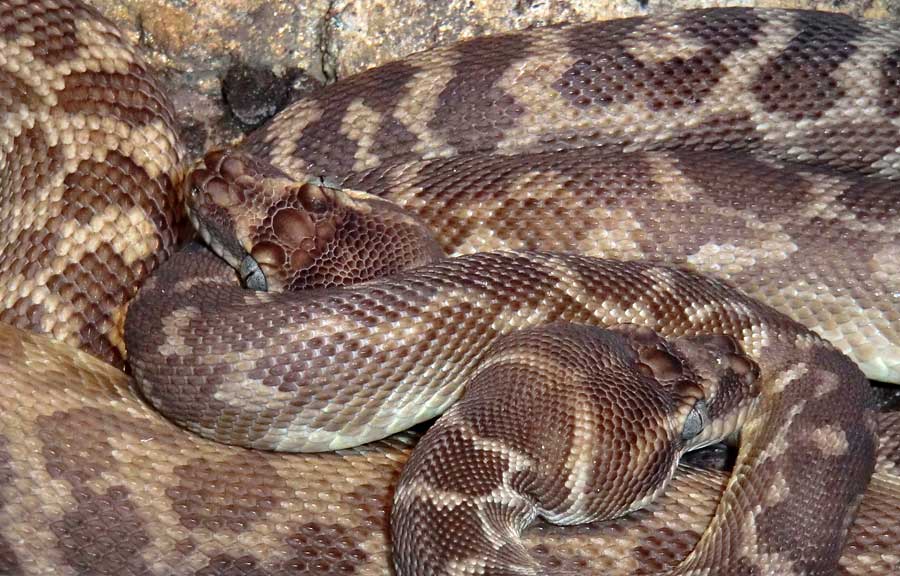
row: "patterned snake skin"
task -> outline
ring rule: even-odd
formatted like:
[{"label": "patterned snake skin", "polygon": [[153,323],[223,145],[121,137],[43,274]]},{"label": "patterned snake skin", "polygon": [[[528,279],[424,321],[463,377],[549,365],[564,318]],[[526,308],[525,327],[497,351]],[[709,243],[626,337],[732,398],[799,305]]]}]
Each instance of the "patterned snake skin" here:
[{"label": "patterned snake skin", "polygon": [[[297,178],[323,176],[396,202],[434,229],[439,244],[451,255],[504,248],[573,252],[646,261],[621,263],[572,254],[492,253],[449,259],[358,287],[303,296],[238,292],[230,269],[204,252],[173,253],[184,157],[169,106],[133,49],[94,10],[68,0],[0,1],[2,139],[0,324],[0,574],[386,574],[394,561],[400,573],[504,573],[477,554],[539,573],[893,574],[900,559],[900,427],[895,414],[881,415],[877,457],[867,383],[845,353],[871,378],[900,382],[898,178],[900,171],[900,34],[893,27],[815,13],[725,9],[510,34],[425,53],[348,79],[292,107],[246,141],[244,150]],[[204,434],[257,446],[323,450],[385,437],[447,408],[486,350],[505,363],[504,333],[558,319],[597,324],[642,323],[674,342],[716,332],[732,337],[720,352],[732,371],[712,377],[696,395],[741,408],[697,432],[706,441],[741,428],[741,450],[730,481],[716,473],[682,468],[659,498],[625,519],[564,529],[539,522],[517,537],[490,532],[525,527],[542,497],[567,506],[594,489],[583,465],[570,484],[533,494],[520,482],[535,460],[519,431],[492,435],[466,399],[422,443],[446,430],[458,440],[443,447],[451,461],[474,452],[498,454],[469,478],[417,451],[398,491],[392,559],[387,513],[414,435],[404,434],[334,453],[284,454],[226,446],[183,431],[145,404],[172,404],[168,417]],[[705,361],[680,350],[644,363],[659,378],[677,367],[700,372]],[[663,260],[721,277],[801,322],[804,327],[713,279],[658,265]],[[273,402],[246,419],[234,374]],[[201,411],[197,419],[159,391],[180,381]],[[123,374],[126,307],[143,287],[127,318],[129,357],[143,393]],[[739,397],[716,397],[718,383],[752,374]],[[380,379],[395,384],[354,396],[355,389]],[[523,516],[509,490],[534,500]],[[298,376],[318,387],[297,395]],[[268,340],[265,359],[248,343]],[[436,519],[437,536],[425,537],[424,526]],[[432,380],[436,395],[411,385]],[[280,433],[291,428],[304,431],[299,440]]]}]

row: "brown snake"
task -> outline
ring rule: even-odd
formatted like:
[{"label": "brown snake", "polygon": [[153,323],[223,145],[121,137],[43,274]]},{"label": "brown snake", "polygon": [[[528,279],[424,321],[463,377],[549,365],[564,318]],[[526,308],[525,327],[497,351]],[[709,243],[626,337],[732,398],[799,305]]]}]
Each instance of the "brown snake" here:
[{"label": "brown snake", "polygon": [[[653,378],[686,383],[688,399],[741,410],[696,432],[706,441],[741,428],[741,450],[730,481],[713,472],[681,470],[656,502],[624,519],[564,529],[539,522],[517,539],[491,533],[558,511],[540,499],[583,504],[574,487],[594,493],[586,464],[563,466],[575,485],[537,476],[533,444],[557,437],[541,429],[500,433],[467,400],[439,425],[458,439],[442,448],[449,458],[483,454],[455,484],[451,464],[433,466],[419,451],[398,498],[398,567],[414,573],[505,573],[499,564],[524,564],[531,573],[892,574],[898,562],[900,432],[895,414],[882,415],[878,458],[866,381],[850,360],[807,330],[814,329],[875,379],[900,381],[899,269],[900,34],[892,26],[815,13],[725,9],[531,31],[475,40],[417,55],[348,79],[292,106],[247,140],[243,149],[298,179],[322,175],[393,201],[422,219],[448,254],[504,249],[555,250],[645,262],[614,262],[570,254],[496,252],[436,261],[359,287],[297,295],[238,291],[226,266],[202,252],[172,255],[184,162],[170,107],[134,51],[106,20],[76,1],[0,1],[2,135],[0,324],[0,574],[385,574],[391,564],[387,510],[414,435],[404,434],[336,453],[284,454],[231,447],[185,432],[146,406],[143,395],[197,432],[257,446],[322,450],[380,438],[437,414],[509,355],[539,375],[557,372],[552,346],[528,332],[502,339],[515,330],[559,320],[598,324],[643,323],[662,335],[631,334]],[[271,241],[333,236],[290,210],[270,215],[270,245],[242,247],[270,267],[285,259]],[[144,381],[141,394],[117,368],[73,349],[78,346],[115,365],[123,365],[125,306],[145,285],[128,318],[131,367]],[[726,280],[801,322],[805,328],[716,280],[658,265],[658,261],[688,266]],[[560,424],[564,439],[582,422],[577,403],[542,423]],[[250,392],[269,399],[262,410],[236,406]],[[588,350],[578,330],[553,341]],[[156,395],[175,382],[191,402]],[[724,381],[738,382],[736,397],[715,393]],[[683,423],[692,417],[680,404],[665,408]],[[528,395],[500,387],[511,401]],[[437,517],[437,536],[422,530]],[[704,341],[713,332],[733,339]]]}]

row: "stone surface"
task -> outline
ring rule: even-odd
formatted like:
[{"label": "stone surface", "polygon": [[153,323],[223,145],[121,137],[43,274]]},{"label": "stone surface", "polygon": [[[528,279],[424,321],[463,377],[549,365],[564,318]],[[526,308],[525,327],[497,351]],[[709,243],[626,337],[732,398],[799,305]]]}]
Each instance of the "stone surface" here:
[{"label": "stone surface", "polygon": [[[123,27],[142,49],[161,76],[174,101],[192,154],[236,138],[293,98],[319,85],[434,45],[485,34],[559,22],[625,17],[677,8],[728,5],[792,7],[840,11],[867,18],[900,18],[900,0],[664,0],[87,0]],[[262,79],[271,90],[240,90],[253,84],[251,78]],[[230,77],[233,96],[226,102],[222,82]]]}]

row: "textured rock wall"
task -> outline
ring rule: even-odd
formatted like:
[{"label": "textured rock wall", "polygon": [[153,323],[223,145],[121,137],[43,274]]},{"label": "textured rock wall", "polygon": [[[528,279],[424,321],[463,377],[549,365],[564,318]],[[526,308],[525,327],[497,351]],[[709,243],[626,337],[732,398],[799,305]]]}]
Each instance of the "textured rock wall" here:
[{"label": "textured rock wall", "polygon": [[175,102],[193,153],[236,136],[264,120],[290,100],[318,85],[434,45],[494,32],[559,22],[624,17],[677,8],[729,5],[790,7],[840,11],[867,18],[900,18],[900,0],[764,0],[756,1],[656,0],[88,0],[121,25],[144,50],[163,77]]}]

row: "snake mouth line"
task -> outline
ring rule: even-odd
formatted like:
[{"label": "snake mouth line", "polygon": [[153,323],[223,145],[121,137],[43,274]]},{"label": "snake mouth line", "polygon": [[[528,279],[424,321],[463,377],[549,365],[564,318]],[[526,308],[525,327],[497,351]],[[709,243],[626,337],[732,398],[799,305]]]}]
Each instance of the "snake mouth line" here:
[{"label": "snake mouth line", "polygon": [[206,245],[218,256],[224,260],[239,273],[242,285],[246,288],[257,291],[268,291],[268,282],[265,274],[255,259],[241,246],[241,256],[236,255],[234,251],[225,246],[210,230],[208,226],[202,224],[195,212],[188,206],[186,211],[191,222],[200,235]]}]

